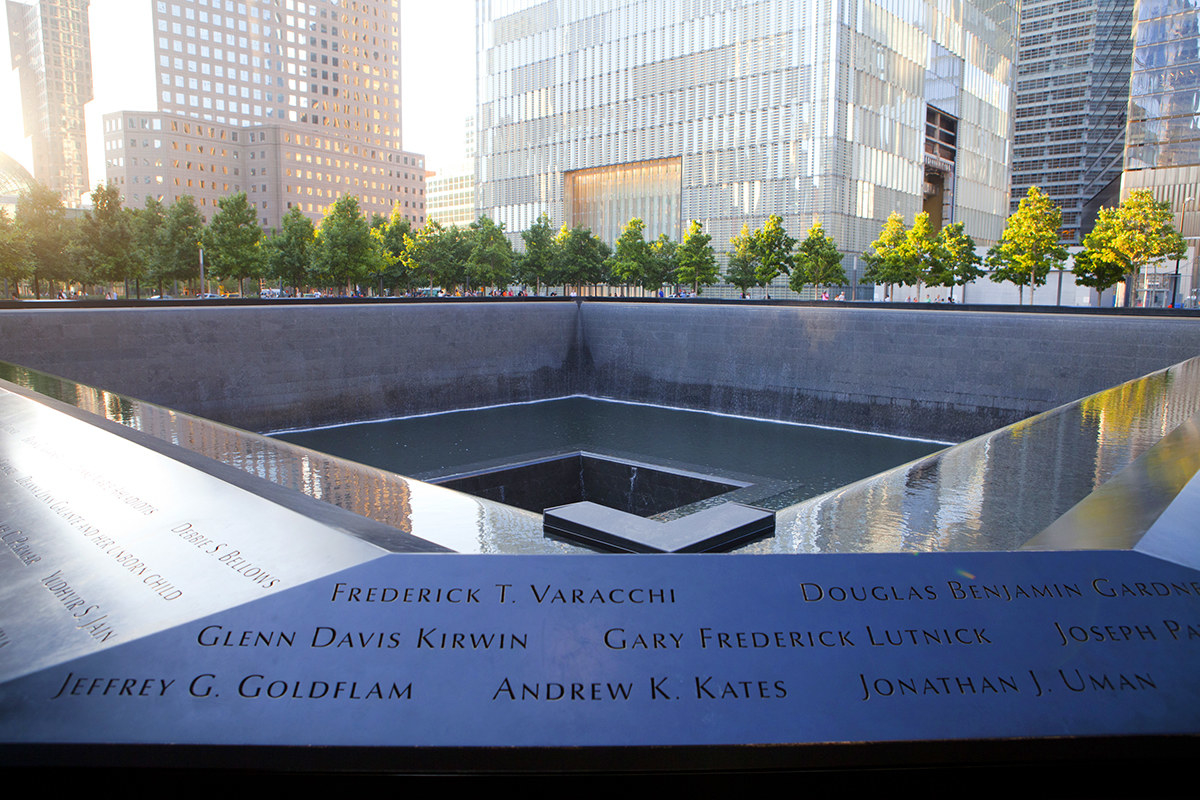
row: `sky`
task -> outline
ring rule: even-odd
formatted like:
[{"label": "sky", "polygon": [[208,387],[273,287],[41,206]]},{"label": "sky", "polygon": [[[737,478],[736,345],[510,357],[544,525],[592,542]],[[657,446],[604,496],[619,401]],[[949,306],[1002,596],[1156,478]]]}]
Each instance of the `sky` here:
[{"label": "sky", "polygon": [[[475,0],[401,0],[401,27],[403,142],[406,150],[425,154],[427,169],[450,169],[463,158],[465,118],[474,113],[475,93],[474,84]],[[93,100],[85,109],[88,140],[89,178],[93,186],[105,178],[101,115],[119,110],[150,110],[156,106],[149,0],[90,0],[90,21],[93,61]],[[0,14],[4,33],[0,40],[0,108],[10,111],[0,118],[0,150],[32,170],[31,147],[22,130],[18,76],[11,68],[7,15]],[[144,30],[130,30],[130,6],[142,7],[131,22]]]}]

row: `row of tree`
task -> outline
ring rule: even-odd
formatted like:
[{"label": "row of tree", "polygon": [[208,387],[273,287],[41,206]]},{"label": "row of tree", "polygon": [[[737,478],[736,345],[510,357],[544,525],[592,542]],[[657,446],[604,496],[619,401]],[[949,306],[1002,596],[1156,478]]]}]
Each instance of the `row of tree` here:
[{"label": "row of tree", "polygon": [[[987,265],[991,281],[1017,284],[1021,303],[1027,286],[1032,304],[1034,287],[1044,285],[1051,271],[1064,269],[1069,255],[1061,239],[1061,209],[1037,187],[1031,187],[1007,222],[999,242],[989,250],[984,260],[978,257],[973,239],[964,233],[961,223],[950,224],[934,234],[926,213],[917,214],[911,228],[906,228],[902,216],[893,212],[880,235],[863,256],[868,265],[863,279],[876,284],[918,286],[953,286],[966,284],[985,274],[980,265]],[[1149,190],[1135,190],[1119,207],[1101,209],[1096,225],[1083,241],[1083,250],[1075,255],[1072,267],[1076,283],[1102,291],[1124,281],[1126,304],[1131,303],[1136,279],[1149,265],[1185,255],[1185,243],[1175,224],[1169,201],[1156,201]]]},{"label": "row of tree", "polygon": [[[727,272],[721,276],[710,237],[694,220],[680,243],[664,235],[647,242],[643,220],[631,219],[612,248],[584,227],[554,229],[545,213],[521,235],[525,252],[516,252],[502,226],[484,215],[465,229],[431,222],[416,230],[397,208],[390,217],[364,218],[354,196],[344,195],[329,208],[319,227],[294,207],[273,236],[265,235],[244,192],[223,198],[207,226],[190,196],[165,207],[151,197],[142,209],[123,209],[116,187],[99,185],[92,194],[93,206],[78,218],[66,218],[59,195],[39,185],[19,198],[15,220],[0,212],[0,275],[11,285],[25,280],[37,297],[57,284],[125,284],[127,296],[149,283],[161,294],[168,284],[194,281],[202,274],[224,281],[271,280],[293,288],[316,286],[351,292],[368,286],[382,294],[432,287],[470,291],[487,287],[532,286],[633,286],[652,293],[667,285],[688,286],[696,295],[722,278],[745,293],[753,287],[768,287],[781,275],[788,275],[792,290],[848,285],[840,251],[817,221],[802,242],[791,237],[775,214],[754,232],[747,225],[730,241]],[[926,213],[917,214],[909,228],[899,213],[890,214],[879,236],[864,254],[863,282],[898,286],[963,286],[990,271],[991,279],[1025,288],[1043,285],[1051,270],[1063,268],[1068,254],[1060,239],[1061,211],[1035,186],[1009,219],[999,242],[982,258],[960,222],[935,231]],[[1184,244],[1166,202],[1155,201],[1149,191],[1136,191],[1117,208],[1105,209],[1074,260],[1075,282],[1102,290],[1133,279],[1151,263],[1184,254]]]}]

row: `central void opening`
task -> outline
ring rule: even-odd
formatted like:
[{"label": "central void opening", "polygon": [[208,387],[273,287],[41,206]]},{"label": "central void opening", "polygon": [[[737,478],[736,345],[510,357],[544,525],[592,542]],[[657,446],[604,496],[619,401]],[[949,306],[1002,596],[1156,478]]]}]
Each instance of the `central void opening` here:
[{"label": "central void opening", "polygon": [[433,481],[448,488],[539,513],[548,508],[583,501],[588,501],[638,516],[650,517],[729,493],[748,485],[740,482],[724,481],[714,477],[579,452],[506,467],[459,475]]},{"label": "central void opening", "polygon": [[309,448],[535,511],[585,499],[642,516],[668,520],[731,501],[774,511],[943,449],[942,443],[579,397],[275,434],[280,438]]}]

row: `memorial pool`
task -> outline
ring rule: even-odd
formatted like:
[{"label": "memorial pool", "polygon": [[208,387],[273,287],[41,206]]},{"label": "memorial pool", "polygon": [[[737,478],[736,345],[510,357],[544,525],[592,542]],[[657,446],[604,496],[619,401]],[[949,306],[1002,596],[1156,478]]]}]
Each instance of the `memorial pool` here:
[{"label": "memorial pool", "polygon": [[437,482],[449,476],[493,469],[579,451],[750,484],[736,499],[774,511],[942,449],[943,443],[805,425],[791,424],[581,397],[534,402],[276,434],[279,438],[306,447],[422,480]]}]

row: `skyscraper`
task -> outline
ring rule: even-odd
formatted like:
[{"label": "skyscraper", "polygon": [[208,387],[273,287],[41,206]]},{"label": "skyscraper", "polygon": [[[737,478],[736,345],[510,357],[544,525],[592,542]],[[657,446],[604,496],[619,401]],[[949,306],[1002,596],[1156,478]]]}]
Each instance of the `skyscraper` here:
[{"label": "skyscraper", "polygon": [[89,0],[36,0],[31,4],[8,0],[7,7],[12,67],[19,73],[24,131],[32,140],[33,169],[36,180],[61,193],[65,204],[71,207],[79,206],[81,196],[90,191],[87,165],[84,105],[92,99],[92,75],[88,12]]},{"label": "skyscraper", "polygon": [[1122,162],[1132,46],[1131,31],[1134,0],[1026,0],[1021,5],[1011,212],[1032,185],[1040,187],[1063,211],[1063,242],[1077,245],[1092,226],[1099,205],[1113,205],[1117,200]]},{"label": "skyscraper", "polygon": [[157,110],[108,113],[104,118],[107,177],[119,185],[130,204],[140,206],[149,195],[169,203],[181,195],[193,195],[202,213],[210,216],[219,198],[244,190],[265,228],[275,227],[290,208],[297,207],[314,218],[342,194],[356,195],[364,212],[388,215],[396,203],[416,225],[425,222],[424,157],[402,150],[399,0],[155,0],[151,16],[155,42]]},{"label": "skyscraper", "polygon": [[648,237],[679,236],[689,220],[701,220],[719,250],[747,223],[756,228],[769,214],[779,214],[793,235],[802,235],[816,219],[846,253],[860,253],[874,239],[891,211],[911,216],[924,209],[943,222],[960,221],[981,243],[998,239],[1007,213],[1012,115],[1012,71],[1016,50],[1016,6],[1007,2],[900,0],[851,4],[798,3],[787,0],[636,0],[620,4],[477,0],[479,210],[506,224],[509,234],[525,229],[544,211],[556,222],[586,225],[611,243],[631,215],[645,219]]},{"label": "skyscraper", "polygon": [[[1150,189],[1158,199],[1170,201],[1188,246],[1190,271],[1186,267],[1179,286],[1173,288],[1174,274],[1157,278],[1161,301],[1169,303],[1173,296],[1179,303],[1200,287],[1200,275],[1195,268],[1198,259],[1197,246],[1200,241],[1200,4],[1194,0],[1138,0],[1133,31],[1134,48],[1121,191],[1122,199],[1136,189]],[[1155,276],[1143,276],[1143,280],[1155,281]]]}]

